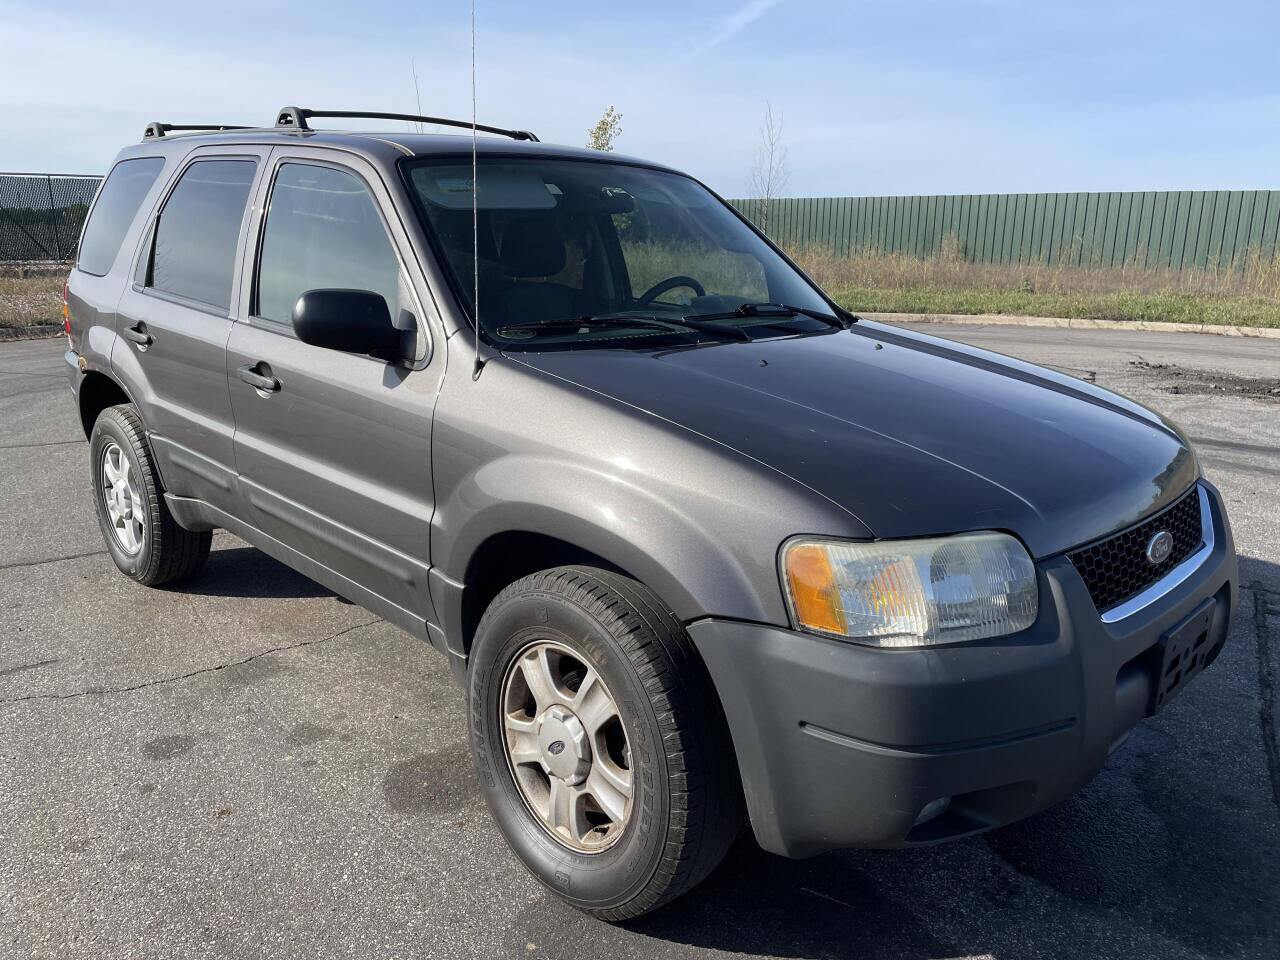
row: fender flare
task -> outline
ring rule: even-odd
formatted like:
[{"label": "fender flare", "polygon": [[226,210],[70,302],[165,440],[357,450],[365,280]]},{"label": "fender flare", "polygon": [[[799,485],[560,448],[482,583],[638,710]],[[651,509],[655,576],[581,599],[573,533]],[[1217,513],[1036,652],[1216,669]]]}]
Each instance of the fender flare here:
[{"label": "fender flare", "polygon": [[[473,558],[494,538],[513,533],[529,533],[553,539],[596,556],[649,586],[683,622],[712,615],[776,623],[783,610],[780,589],[773,605],[760,595],[761,570],[750,570],[723,539],[644,485],[583,465],[545,456],[513,455],[491,461],[466,478],[437,509],[432,535],[432,591],[449,652],[465,658],[469,642],[463,623],[463,599]],[[773,555],[756,559],[768,565],[773,579]],[[449,525],[453,515],[462,519],[456,530]]]},{"label": "fender flare", "polygon": [[74,390],[77,412],[87,437],[92,429],[92,422],[85,419],[84,383],[89,374],[102,377],[119,389],[129,403],[137,407],[135,391],[120,375],[110,362],[111,352],[118,338],[114,332],[104,327],[90,328],[88,348],[78,353],[76,364],[80,375],[74,385]]}]

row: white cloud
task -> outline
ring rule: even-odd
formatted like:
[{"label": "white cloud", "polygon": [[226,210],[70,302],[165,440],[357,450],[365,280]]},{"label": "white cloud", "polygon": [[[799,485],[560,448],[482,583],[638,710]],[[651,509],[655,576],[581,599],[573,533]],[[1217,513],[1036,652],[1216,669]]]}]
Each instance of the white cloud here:
[{"label": "white cloud", "polygon": [[719,43],[732,37],[761,17],[781,0],[751,0],[724,19],[721,32],[718,38]]},{"label": "white cloud", "polygon": [[737,36],[779,4],[783,0],[750,0],[726,16],[712,23],[704,36],[700,37],[684,56],[686,60],[707,52]]}]

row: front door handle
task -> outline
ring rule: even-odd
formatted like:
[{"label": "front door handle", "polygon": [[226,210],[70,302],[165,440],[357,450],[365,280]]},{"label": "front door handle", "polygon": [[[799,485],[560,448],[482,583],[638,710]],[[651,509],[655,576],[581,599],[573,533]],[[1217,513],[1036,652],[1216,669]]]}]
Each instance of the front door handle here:
[{"label": "front door handle", "polygon": [[280,381],[272,376],[264,374],[255,369],[255,365],[246,365],[238,368],[238,375],[240,379],[259,390],[270,392],[277,392],[281,386]]},{"label": "front door handle", "polygon": [[148,346],[154,341],[150,334],[146,332],[145,324],[140,322],[132,326],[126,328],[122,331],[123,336],[142,347]]}]

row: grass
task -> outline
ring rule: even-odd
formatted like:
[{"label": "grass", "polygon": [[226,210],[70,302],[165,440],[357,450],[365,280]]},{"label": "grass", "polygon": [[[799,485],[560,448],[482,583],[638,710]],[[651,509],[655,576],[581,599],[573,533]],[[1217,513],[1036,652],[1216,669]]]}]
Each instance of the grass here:
[{"label": "grass", "polygon": [[65,276],[60,275],[25,278],[0,276],[0,327],[4,327],[62,323],[61,311],[62,293]]},{"label": "grass", "polygon": [[[1177,271],[1144,268],[1136,264],[1118,268],[970,263],[958,255],[958,242],[947,240],[940,255],[922,258],[896,254],[859,253],[843,256],[818,247],[788,251],[835,300],[852,311],[959,314],[989,314],[1280,327],[1280,260],[1250,262],[1242,269]],[[767,300],[767,288],[758,263],[746,255],[687,246],[624,241],[624,255],[636,292],[666,277],[690,272],[689,263],[698,262],[699,278],[710,291]]]},{"label": "grass", "polygon": [[[767,282],[759,261],[748,254],[700,244],[678,244],[638,242],[623,238],[621,247],[632,290],[638,296],[658,282],[693,271],[708,292],[757,300],[768,300]],[[687,298],[693,291],[681,286],[673,292]]]},{"label": "grass", "polygon": [[[942,254],[925,258],[867,253],[840,255],[816,247],[791,251],[792,255],[835,300],[850,310],[870,312],[1019,315],[1116,320],[1222,324],[1280,328],[1280,260],[1250,262],[1242,269],[1176,271],[1127,267],[973,264],[957,256],[954,244],[945,243]],[[0,277],[0,326],[59,324],[63,275],[30,278]],[[764,299],[764,281],[757,264],[746,256],[725,252],[713,256],[702,250],[693,252],[709,276],[699,278],[713,291]],[[637,289],[672,275],[687,272],[691,252],[646,244],[627,244],[623,250]]]},{"label": "grass", "polygon": [[1251,262],[1242,269],[1175,271],[1144,268],[1134,265],[1117,268],[970,263],[950,252],[945,244],[943,254],[927,258],[864,253],[841,256],[822,249],[799,249],[790,253],[838,303],[853,311],[880,312],[1020,315],[1115,320],[1226,324],[1280,328],[1280,260]]}]

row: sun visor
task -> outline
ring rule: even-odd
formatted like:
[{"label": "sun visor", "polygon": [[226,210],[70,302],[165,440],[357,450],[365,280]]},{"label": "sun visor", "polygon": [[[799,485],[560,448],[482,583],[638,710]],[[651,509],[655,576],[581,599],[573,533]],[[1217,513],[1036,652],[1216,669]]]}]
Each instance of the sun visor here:
[{"label": "sun visor", "polygon": [[[547,210],[555,208],[557,200],[541,177],[527,167],[485,164],[481,169],[476,200],[477,208],[483,210]],[[454,166],[420,166],[413,169],[412,180],[421,197],[428,202],[453,210],[472,209],[472,171],[469,164]]]}]

